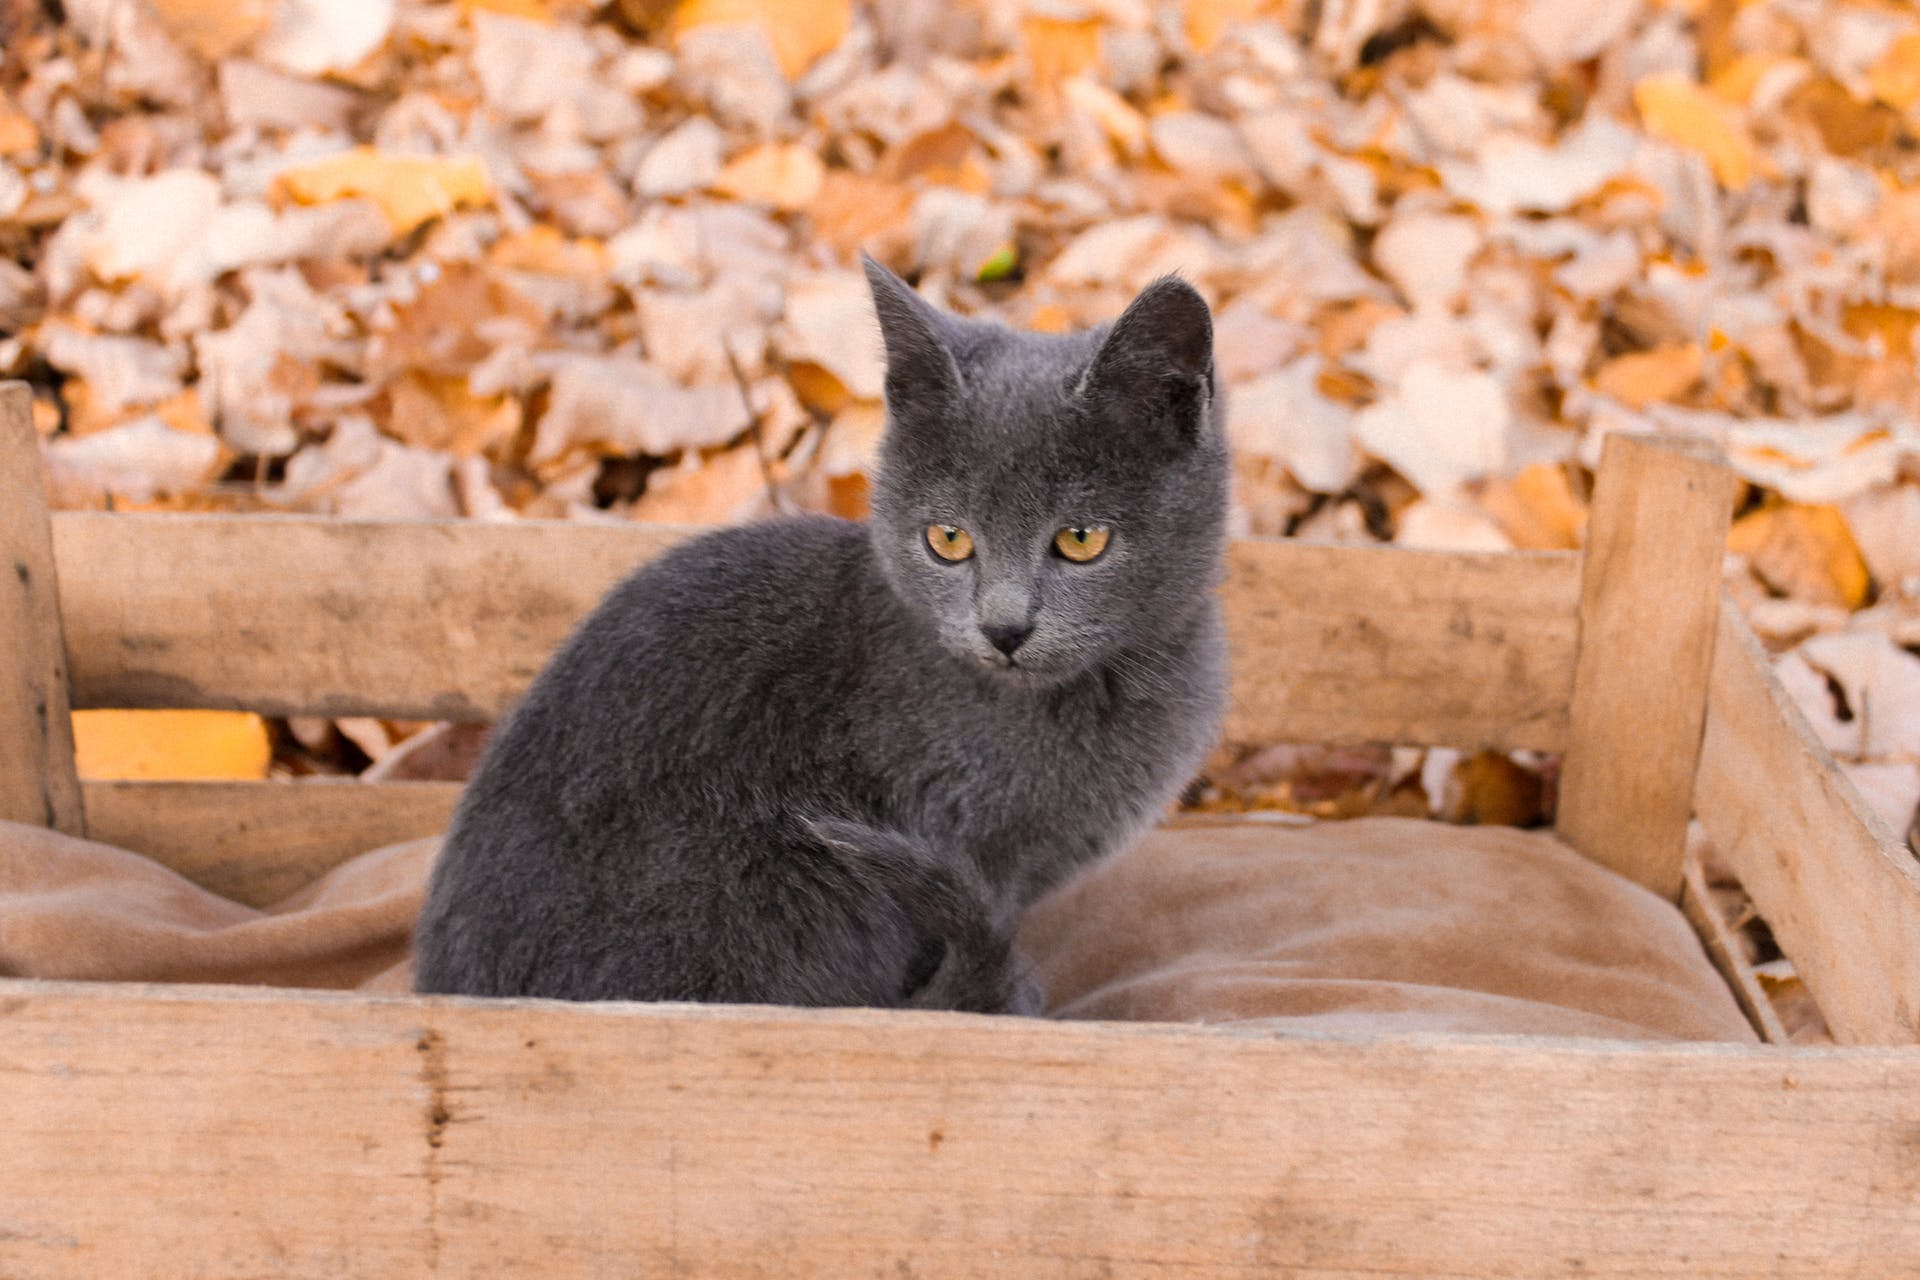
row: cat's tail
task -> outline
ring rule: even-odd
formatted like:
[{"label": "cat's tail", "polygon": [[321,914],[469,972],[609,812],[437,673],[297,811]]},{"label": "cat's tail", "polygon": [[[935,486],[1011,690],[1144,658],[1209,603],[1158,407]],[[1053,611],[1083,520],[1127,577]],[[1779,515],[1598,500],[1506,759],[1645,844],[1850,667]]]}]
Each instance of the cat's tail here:
[{"label": "cat's tail", "polygon": [[988,886],[971,867],[944,859],[927,844],[903,833],[849,820],[813,817],[802,822],[808,832],[846,867],[890,893],[913,917],[929,926],[946,944],[945,954],[932,977],[906,1000],[909,1007],[1036,1015],[1042,1011],[1042,996],[1012,944],[1011,929],[997,922]]}]

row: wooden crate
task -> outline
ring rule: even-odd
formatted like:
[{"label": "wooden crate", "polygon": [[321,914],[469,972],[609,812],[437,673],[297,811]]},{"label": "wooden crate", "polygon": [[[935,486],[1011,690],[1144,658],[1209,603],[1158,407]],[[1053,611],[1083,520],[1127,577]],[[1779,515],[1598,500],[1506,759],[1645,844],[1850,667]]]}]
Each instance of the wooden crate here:
[{"label": "wooden crate", "polygon": [[[1586,553],[1487,555],[1237,542],[1225,591],[1236,659],[1229,735],[1246,740],[1381,741],[1566,751],[1560,833],[1580,850],[1687,904],[1750,1008],[1763,1007],[1680,857],[1690,811],[1740,875],[1847,1047],[1820,1050],[1441,1037],[1312,1039],[1174,1025],[1058,1023],[942,1014],[402,998],[258,989],[0,981],[0,1276],[666,1275],[1920,1276],[1920,869],[1822,752],[1716,583],[1731,482],[1709,457],[1683,445],[1610,440]],[[488,720],[506,707],[569,627],[619,575],[690,531],[536,524],[381,524],[295,518],[45,515],[23,388],[0,389],[0,638],[0,813],[140,849],[241,900],[270,901],[358,850],[440,829],[456,790],[433,784],[85,783],[73,773],[68,707],[243,707],[276,713]]]}]

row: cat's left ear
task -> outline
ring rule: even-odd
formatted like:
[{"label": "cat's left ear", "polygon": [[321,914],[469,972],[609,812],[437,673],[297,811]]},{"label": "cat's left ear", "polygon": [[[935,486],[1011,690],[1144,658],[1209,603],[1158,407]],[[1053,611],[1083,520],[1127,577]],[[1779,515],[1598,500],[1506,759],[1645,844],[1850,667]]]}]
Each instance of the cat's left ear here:
[{"label": "cat's left ear", "polygon": [[1097,411],[1135,417],[1144,414],[1174,429],[1183,442],[1197,439],[1206,425],[1213,389],[1212,323],[1208,307],[1198,292],[1183,280],[1168,275],[1147,286],[1112,326],[1078,387],[1078,395]]},{"label": "cat's left ear", "polygon": [[941,334],[941,318],[935,309],[888,269],[863,253],[861,257],[886,350],[885,392],[890,411],[898,418],[912,407],[947,404],[957,400],[961,384],[960,375],[948,345]]}]

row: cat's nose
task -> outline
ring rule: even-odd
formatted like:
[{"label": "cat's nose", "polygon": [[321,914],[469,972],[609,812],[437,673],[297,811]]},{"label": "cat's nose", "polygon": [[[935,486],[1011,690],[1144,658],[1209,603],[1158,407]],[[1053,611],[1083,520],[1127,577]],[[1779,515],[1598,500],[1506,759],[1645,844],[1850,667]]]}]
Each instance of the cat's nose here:
[{"label": "cat's nose", "polygon": [[1010,658],[1032,633],[1033,627],[1030,622],[1019,623],[983,624],[981,630],[993,646]]}]

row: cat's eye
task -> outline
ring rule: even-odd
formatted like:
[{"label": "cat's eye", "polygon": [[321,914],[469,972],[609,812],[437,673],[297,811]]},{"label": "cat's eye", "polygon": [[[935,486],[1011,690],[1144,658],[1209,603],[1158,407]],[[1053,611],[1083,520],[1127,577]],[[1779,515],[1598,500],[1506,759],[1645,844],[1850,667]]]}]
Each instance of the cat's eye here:
[{"label": "cat's eye", "polygon": [[936,555],[943,560],[957,563],[970,558],[974,551],[973,539],[967,531],[954,526],[935,524],[927,527],[926,536],[928,544]]},{"label": "cat's eye", "polygon": [[1099,557],[1108,545],[1110,538],[1110,531],[1106,526],[1090,525],[1086,526],[1064,528],[1057,531],[1054,537],[1054,546],[1064,558],[1076,563],[1087,563]]}]

